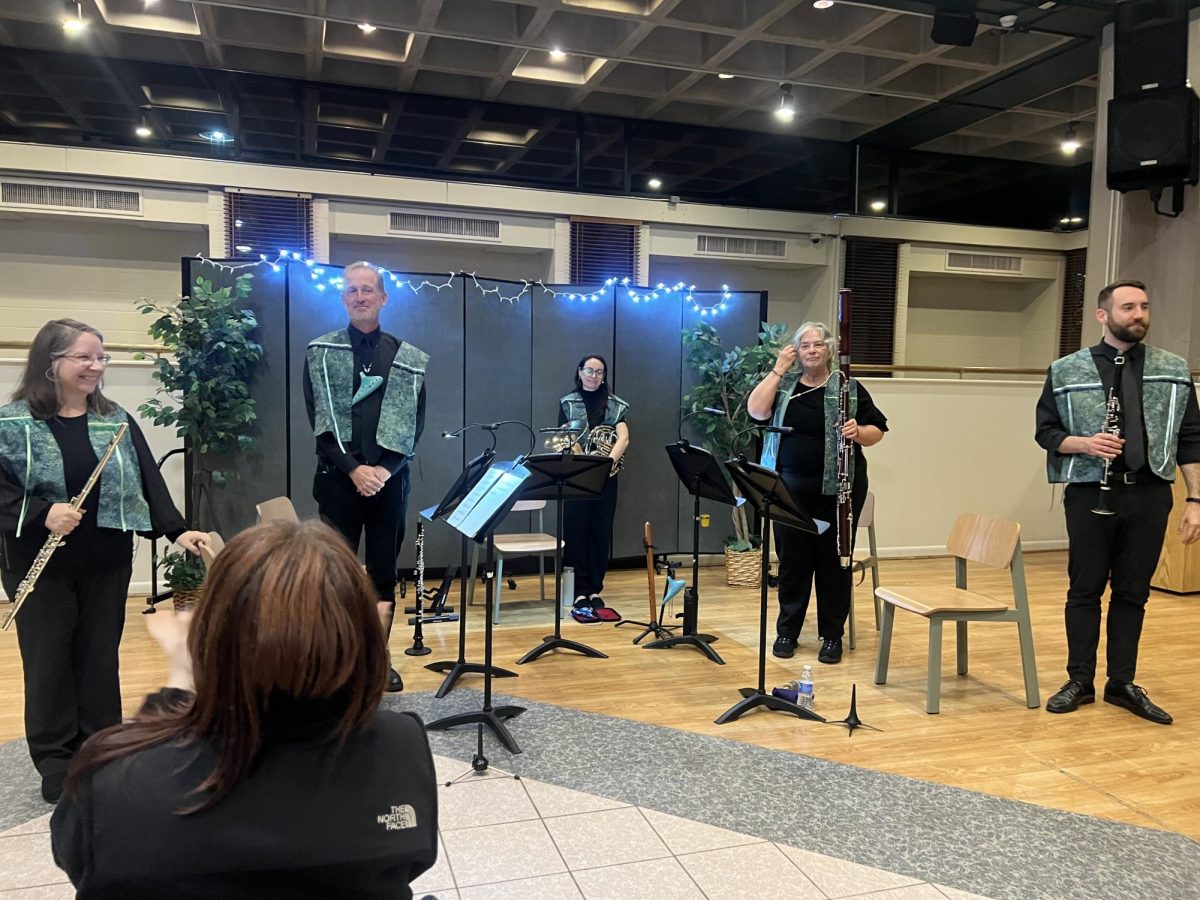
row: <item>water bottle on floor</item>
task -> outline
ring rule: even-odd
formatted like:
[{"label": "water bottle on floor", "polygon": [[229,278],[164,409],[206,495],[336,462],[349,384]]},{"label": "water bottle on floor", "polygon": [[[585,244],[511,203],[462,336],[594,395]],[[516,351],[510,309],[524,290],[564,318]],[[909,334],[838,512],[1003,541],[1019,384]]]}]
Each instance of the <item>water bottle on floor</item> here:
[{"label": "water bottle on floor", "polygon": [[802,671],[800,676],[796,683],[797,695],[797,705],[808,710],[813,710],[814,702],[814,689],[812,667],[806,664],[802,667]]}]

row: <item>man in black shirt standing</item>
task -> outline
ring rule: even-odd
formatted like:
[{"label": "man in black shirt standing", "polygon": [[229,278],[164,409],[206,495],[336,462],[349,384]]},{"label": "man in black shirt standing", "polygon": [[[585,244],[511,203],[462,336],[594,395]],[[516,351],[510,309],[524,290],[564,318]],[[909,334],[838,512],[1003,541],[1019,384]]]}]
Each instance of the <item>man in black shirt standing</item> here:
[{"label": "man in black shirt standing", "polygon": [[[429,355],[380,329],[380,313],[387,300],[381,273],[365,261],[348,264],[343,272],[342,301],[349,317],[349,327],[319,337],[308,344],[303,382],[307,413],[316,438],[318,462],[312,490],[322,519],[342,533],[355,550],[364,531],[366,567],[378,593],[380,614],[385,633],[389,635],[395,611],[396,558],[403,541],[409,484],[408,466],[424,427],[426,365]],[[402,680],[393,667],[388,691],[403,690]]]},{"label": "man in black shirt standing", "polygon": [[[1150,325],[1149,297],[1141,281],[1119,281],[1100,290],[1096,315],[1103,328],[1102,342],[1053,362],[1036,413],[1036,440],[1047,452],[1048,479],[1053,483],[1065,483],[1064,504],[1069,542],[1069,586],[1065,610],[1069,680],[1046,702],[1049,713],[1067,713],[1095,700],[1094,682],[1101,615],[1101,595],[1112,580],[1106,631],[1107,673],[1104,700],[1158,724],[1171,724],[1173,717],[1150,701],[1144,689],[1133,683],[1144,614],[1172,503],[1171,483],[1178,463],[1187,487],[1187,506],[1179,526],[1183,544],[1200,539],[1200,409],[1185,359],[1142,342]],[[1105,430],[1106,412],[1117,414],[1118,434]]]}]

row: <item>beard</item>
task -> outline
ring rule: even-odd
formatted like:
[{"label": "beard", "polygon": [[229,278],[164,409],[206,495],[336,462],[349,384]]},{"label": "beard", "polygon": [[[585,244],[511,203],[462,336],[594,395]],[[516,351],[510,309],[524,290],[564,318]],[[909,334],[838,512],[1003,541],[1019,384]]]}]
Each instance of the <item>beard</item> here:
[{"label": "beard", "polygon": [[1135,324],[1128,326],[1119,325],[1110,319],[1108,325],[1110,333],[1116,338],[1121,341],[1129,343],[1137,343],[1144,339],[1148,331],[1148,324]]}]

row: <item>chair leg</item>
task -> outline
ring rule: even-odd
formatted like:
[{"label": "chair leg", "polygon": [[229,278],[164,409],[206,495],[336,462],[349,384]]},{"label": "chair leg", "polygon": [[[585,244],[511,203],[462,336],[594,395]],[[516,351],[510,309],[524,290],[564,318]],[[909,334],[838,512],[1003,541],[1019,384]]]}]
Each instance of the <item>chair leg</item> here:
[{"label": "chair leg", "polygon": [[503,556],[498,555],[496,559],[496,567],[493,608],[492,613],[493,624],[499,624],[501,594],[504,582],[503,571]]},{"label": "chair leg", "polygon": [[1018,618],[1018,627],[1027,704],[1028,708],[1039,708],[1041,704],[1031,625],[1029,617],[1025,615]]},{"label": "chair leg", "polygon": [[968,671],[968,633],[966,621],[956,621],[957,675],[966,675]]},{"label": "chair leg", "polygon": [[[881,602],[878,597],[874,595],[874,591],[878,589],[879,584],[878,564],[876,560],[871,567],[875,617],[875,625],[877,632],[880,628]],[[872,551],[874,554],[874,547]]]},{"label": "chair leg", "polygon": [[940,709],[940,677],[942,642],[942,622],[940,618],[932,617],[930,623],[927,682],[927,714],[937,714]]},{"label": "chair leg", "polygon": [[893,625],[895,614],[895,607],[887,603],[882,603],[882,620],[874,684],[885,684],[887,679]]}]

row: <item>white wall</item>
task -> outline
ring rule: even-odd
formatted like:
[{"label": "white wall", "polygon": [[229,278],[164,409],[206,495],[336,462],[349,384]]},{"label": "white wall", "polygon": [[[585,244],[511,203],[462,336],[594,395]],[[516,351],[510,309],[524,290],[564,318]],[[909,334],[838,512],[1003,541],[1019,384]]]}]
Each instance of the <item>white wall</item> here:
[{"label": "white wall", "polygon": [[373,239],[352,236],[332,235],[330,243],[330,262],[335,265],[344,265],[357,260],[365,260],[388,268],[398,273],[428,273],[473,272],[479,276],[513,280],[551,280],[552,251],[517,249],[434,241],[379,238]]}]

